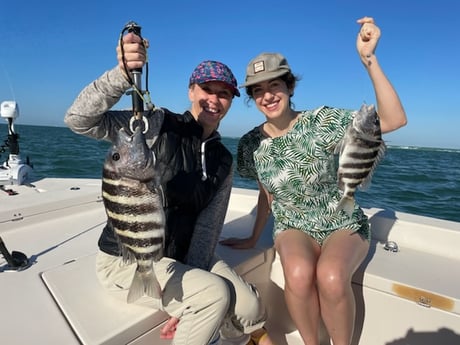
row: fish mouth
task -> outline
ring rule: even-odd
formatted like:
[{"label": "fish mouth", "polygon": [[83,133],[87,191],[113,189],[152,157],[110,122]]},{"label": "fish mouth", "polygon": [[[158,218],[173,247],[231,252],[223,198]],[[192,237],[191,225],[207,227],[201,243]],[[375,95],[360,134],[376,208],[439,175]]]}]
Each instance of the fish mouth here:
[{"label": "fish mouth", "polygon": [[127,178],[145,182],[151,180],[155,175],[155,168],[156,158],[153,151],[147,145],[144,134],[142,130],[142,126],[136,126],[131,135],[127,129],[123,128],[120,129],[116,146],[124,152],[124,162],[123,166],[119,168],[119,172]]}]

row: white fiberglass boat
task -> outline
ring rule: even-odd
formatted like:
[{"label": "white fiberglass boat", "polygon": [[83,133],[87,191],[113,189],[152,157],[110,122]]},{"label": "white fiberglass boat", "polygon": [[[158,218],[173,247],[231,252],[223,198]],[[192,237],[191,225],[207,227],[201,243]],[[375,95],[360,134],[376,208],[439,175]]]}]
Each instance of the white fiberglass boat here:
[{"label": "white fiberglass boat", "polygon": [[[98,283],[94,268],[97,240],[106,221],[106,217],[101,197],[101,181],[97,179],[64,179],[46,178],[38,181],[23,179],[2,179],[0,194],[0,305],[0,344],[81,344],[88,345],[103,344],[158,345],[171,343],[159,338],[159,331],[167,316],[163,312],[138,305],[129,305],[119,296],[109,294]],[[379,209],[366,209],[372,225],[373,237],[368,257],[354,277],[353,284],[357,302],[357,316],[354,344],[367,345],[401,345],[405,344],[430,345],[460,345],[460,223]],[[257,285],[268,307],[269,319],[266,326],[277,345],[298,345],[302,342],[288,315],[284,301],[283,290],[284,285],[281,265],[272,247],[270,223],[255,248],[248,250],[235,250],[218,245],[218,253],[249,281]],[[222,236],[248,237],[255,218],[257,191],[234,188]],[[330,344],[326,331],[321,331],[322,344]]]}]

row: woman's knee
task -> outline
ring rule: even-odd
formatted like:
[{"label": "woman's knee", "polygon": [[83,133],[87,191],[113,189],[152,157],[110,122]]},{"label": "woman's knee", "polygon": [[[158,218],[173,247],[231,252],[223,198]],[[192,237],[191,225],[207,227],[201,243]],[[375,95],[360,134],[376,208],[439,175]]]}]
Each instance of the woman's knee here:
[{"label": "woman's knee", "polygon": [[286,288],[300,297],[304,296],[309,293],[314,286],[316,279],[316,265],[321,252],[321,249],[316,241],[311,237],[305,233],[294,229],[284,231],[277,236],[275,240],[276,249],[280,256],[284,274]]},{"label": "woman's knee", "polygon": [[304,260],[291,259],[284,262],[283,268],[285,279],[285,283],[287,287],[293,292],[299,295],[306,292],[315,284],[316,276],[315,272],[315,268],[313,264],[309,262]]},{"label": "woman's knee", "polygon": [[345,296],[351,288],[351,274],[345,270],[339,265],[332,263],[324,263],[317,266],[317,284],[320,295],[324,298],[332,300],[339,300]]}]

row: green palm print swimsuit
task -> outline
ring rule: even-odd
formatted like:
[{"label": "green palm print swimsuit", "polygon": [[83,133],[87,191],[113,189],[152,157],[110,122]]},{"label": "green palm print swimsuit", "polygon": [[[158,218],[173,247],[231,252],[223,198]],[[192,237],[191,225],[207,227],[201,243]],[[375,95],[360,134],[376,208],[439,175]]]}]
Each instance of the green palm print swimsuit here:
[{"label": "green palm print swimsuit", "polygon": [[312,237],[321,245],[333,231],[344,229],[359,233],[366,238],[370,239],[370,229],[367,217],[356,203],[352,218],[342,211],[336,213],[335,209],[342,195],[337,185],[337,157],[334,153],[334,149],[344,136],[346,128],[353,118],[355,112],[336,108],[322,107],[312,111],[305,111],[299,114],[298,120],[288,133],[280,137],[268,138],[263,135],[258,126],[246,134],[240,139],[238,147],[238,171],[241,176],[259,180],[274,197],[271,208],[274,219],[273,237],[287,229],[299,229]]}]

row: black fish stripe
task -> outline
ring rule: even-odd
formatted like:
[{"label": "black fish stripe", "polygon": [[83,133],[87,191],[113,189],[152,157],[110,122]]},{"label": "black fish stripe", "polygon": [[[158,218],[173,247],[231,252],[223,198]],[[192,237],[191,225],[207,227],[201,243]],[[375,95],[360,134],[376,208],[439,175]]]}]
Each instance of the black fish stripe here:
[{"label": "black fish stripe", "polygon": [[151,262],[152,260],[156,261],[162,258],[163,256],[163,247],[159,245],[159,247],[155,250],[147,252],[143,252],[137,251],[135,247],[134,248],[130,248],[126,247],[128,252],[132,255],[133,255],[137,262],[138,266],[147,266],[145,265],[151,266]]},{"label": "black fish stripe", "polygon": [[153,258],[155,261],[158,257],[158,260],[163,255],[163,251],[162,248],[159,248],[162,250],[154,251],[156,252],[142,253],[136,253],[137,259],[140,265],[145,265],[150,264],[150,262]]},{"label": "black fish stripe", "polygon": [[152,261],[156,261],[162,258],[163,256],[163,252],[162,247],[160,250],[152,252],[146,253],[140,253],[128,248],[128,251],[133,254],[136,260],[138,267],[138,269],[141,268],[140,271],[144,271],[144,272],[152,268]]},{"label": "black fish stripe", "polygon": [[360,185],[361,181],[358,181],[354,182],[349,182],[345,183],[345,184],[348,190],[349,189],[356,189],[356,187]]},{"label": "black fish stripe", "polygon": [[372,159],[376,157],[378,153],[378,150],[374,150],[372,151],[353,151],[347,152],[347,157],[353,158],[359,160],[367,160]]},{"label": "black fish stripe", "polygon": [[[118,172],[104,166],[103,170],[102,171],[102,177],[109,180],[120,181],[121,176],[120,176]],[[141,181],[137,179],[136,179],[136,181]]]},{"label": "black fish stripe", "polygon": [[369,170],[373,165],[374,163],[373,159],[372,161],[355,161],[344,163],[341,166],[341,168],[352,170],[356,170],[360,169],[361,170],[365,169]]},{"label": "black fish stripe", "polygon": [[138,197],[145,195],[146,192],[151,193],[153,192],[145,188],[139,188],[139,185],[134,184],[130,184],[121,180],[118,180],[117,183],[112,183],[106,179],[102,179],[102,190],[107,193],[111,195],[128,195]]},{"label": "black fish stripe", "polygon": [[[103,179],[108,179],[118,181],[120,181],[120,177],[117,172],[111,170],[104,167],[102,174]],[[147,183],[151,181],[151,177],[144,179],[138,178],[140,179],[130,179],[143,183]]]},{"label": "black fish stripe", "polygon": [[369,140],[361,138],[360,138],[356,140],[355,146],[362,148],[367,148],[371,149],[378,147],[382,144],[382,140],[377,138],[374,140]]},{"label": "black fish stripe", "polygon": [[114,180],[118,180],[119,178],[116,172],[115,172],[111,170],[107,169],[106,170],[105,166],[102,172],[103,179],[105,178]]},{"label": "black fish stripe", "polygon": [[140,197],[144,195],[145,195],[146,192],[151,193],[151,192],[144,188],[139,188],[139,186],[131,185],[116,184],[112,184],[103,180],[103,183],[102,190],[106,193],[110,195],[116,196],[117,195],[124,195],[136,197]]},{"label": "black fish stripe", "polygon": [[351,179],[356,180],[365,178],[369,173],[370,170],[366,170],[368,171],[354,172],[345,172],[340,174],[340,178],[343,179]]},{"label": "black fish stripe", "polygon": [[[351,125],[345,135],[345,142],[339,159],[338,182],[339,188],[344,192],[338,209],[342,209],[345,198],[353,199],[357,188],[367,182],[372,175],[373,170],[378,162],[385,144],[381,137],[381,131],[378,117],[374,119],[376,115],[374,106],[365,108],[364,105],[360,110],[358,115],[363,115],[363,123],[358,125],[364,127],[356,131]],[[345,210],[351,215],[352,210]],[[372,127],[370,122],[375,121]],[[373,116],[370,118],[365,118],[368,116]]]},{"label": "black fish stripe", "polygon": [[163,254],[163,248],[158,246],[158,250],[146,252],[136,251],[136,248],[130,248],[126,247],[128,252],[135,257],[136,260],[139,265],[149,265],[151,260],[155,260],[161,258]]},{"label": "black fish stripe", "polygon": [[347,163],[343,163],[341,167],[340,168],[340,173],[352,173],[356,172],[369,171],[371,170],[374,163],[373,161],[361,161],[363,162],[356,161],[355,161]]},{"label": "black fish stripe", "polygon": [[134,215],[142,215],[146,214],[159,213],[161,210],[161,208],[153,202],[153,197],[152,200],[147,200],[143,203],[135,204],[130,204],[114,201],[104,197],[104,204],[107,209],[115,213],[120,214],[126,214],[126,213]]},{"label": "black fish stripe", "polygon": [[115,228],[119,229],[128,230],[134,233],[149,231],[150,229],[155,230],[159,230],[163,228],[164,226],[163,222],[150,221],[148,222],[129,221],[125,221],[111,217],[111,221],[114,227]]},{"label": "black fish stripe", "polygon": [[138,248],[142,248],[156,245],[163,244],[163,237],[156,237],[144,238],[140,239],[128,237],[123,235],[120,235],[117,231],[117,234],[119,238],[125,246],[130,247]]}]

